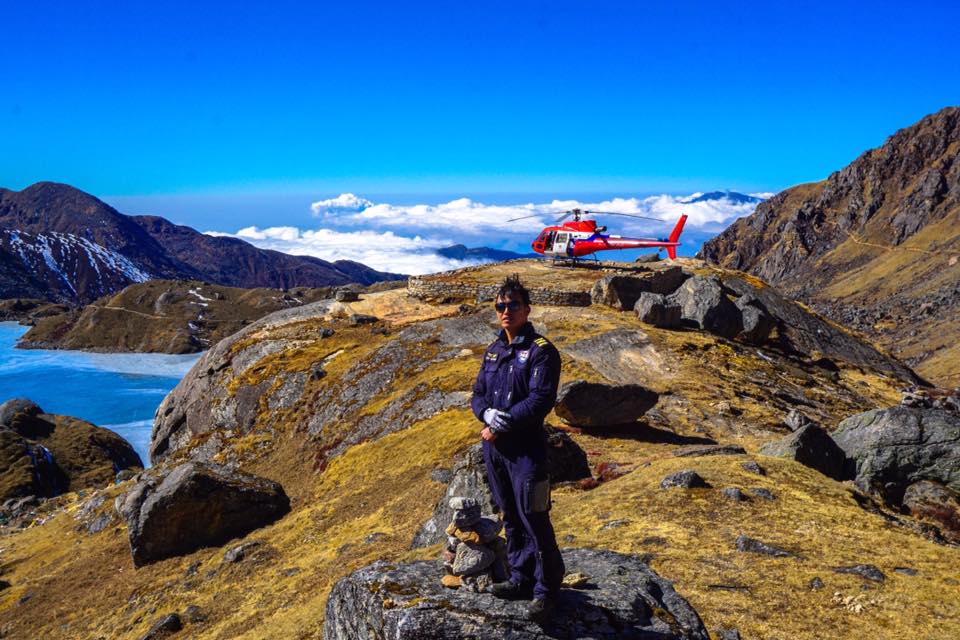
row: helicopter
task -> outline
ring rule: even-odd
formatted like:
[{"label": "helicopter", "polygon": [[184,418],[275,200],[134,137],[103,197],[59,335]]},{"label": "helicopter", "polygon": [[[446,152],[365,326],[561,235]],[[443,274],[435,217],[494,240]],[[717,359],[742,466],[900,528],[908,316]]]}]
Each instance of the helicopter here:
[{"label": "helicopter", "polygon": [[[577,208],[563,212],[554,225],[544,228],[531,245],[534,251],[545,256],[551,256],[556,259],[571,260],[575,263],[578,259],[599,251],[644,248],[665,248],[670,259],[676,259],[676,249],[680,244],[679,239],[688,215],[682,214],[668,238],[653,239],[645,238],[630,238],[617,235],[604,235],[607,226],[598,226],[595,220],[582,220],[583,215],[616,215],[664,222],[660,219],[630,214],[584,210]],[[536,216],[521,216],[507,221],[511,222]],[[572,215],[574,220],[563,222]]]}]

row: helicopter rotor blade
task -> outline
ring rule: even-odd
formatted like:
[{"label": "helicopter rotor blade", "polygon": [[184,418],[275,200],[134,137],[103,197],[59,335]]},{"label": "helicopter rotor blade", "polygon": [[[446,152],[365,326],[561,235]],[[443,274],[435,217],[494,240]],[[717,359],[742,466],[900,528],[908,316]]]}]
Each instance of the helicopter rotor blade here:
[{"label": "helicopter rotor blade", "polygon": [[540,216],[541,214],[530,214],[532,215],[523,216],[507,220],[506,222],[511,222]]},{"label": "helicopter rotor blade", "polygon": [[622,213],[616,212],[610,212],[596,211],[590,210],[588,211],[584,211],[584,213],[591,214],[612,215],[616,215],[635,218],[656,221],[661,222],[665,221],[661,219],[633,214]]},{"label": "helicopter rotor blade", "polygon": [[575,214],[575,211],[571,210],[565,212],[563,212],[561,216],[557,218],[556,218],[555,222],[558,223],[562,221],[568,217]]}]

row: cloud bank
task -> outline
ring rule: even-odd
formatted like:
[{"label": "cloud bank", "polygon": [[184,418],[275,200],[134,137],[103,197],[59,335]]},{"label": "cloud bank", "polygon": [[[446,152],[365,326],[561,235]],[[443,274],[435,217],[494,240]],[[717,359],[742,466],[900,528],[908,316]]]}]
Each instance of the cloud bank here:
[{"label": "cloud bank", "polygon": [[349,193],[332,199],[315,202],[310,206],[314,214],[327,222],[367,227],[427,231],[440,231],[469,236],[485,236],[489,234],[535,233],[553,222],[564,212],[574,208],[646,216],[663,220],[662,224],[623,217],[608,226],[639,232],[659,234],[669,230],[682,213],[688,214],[688,227],[719,231],[736,218],[752,213],[757,203],[737,203],[725,198],[690,203],[686,201],[702,194],[688,196],[660,195],[641,198],[617,198],[596,202],[583,202],[575,200],[556,200],[541,204],[490,205],[463,198],[436,205],[422,204],[407,205],[377,204]]},{"label": "cloud bank", "polygon": [[410,237],[396,234],[392,231],[380,232],[370,230],[340,231],[324,228],[313,230],[302,230],[292,226],[273,227],[261,229],[253,226],[241,229],[235,233],[205,232],[209,235],[228,236],[244,240],[260,248],[280,251],[287,254],[317,257],[327,261],[350,260],[363,263],[377,270],[416,275],[454,269],[476,263],[449,259],[437,254],[437,249],[455,244],[452,240],[441,238],[425,239],[418,235]]},{"label": "cloud bank", "polygon": [[[617,198],[596,202],[583,202],[575,200],[554,200],[548,203],[488,204],[462,198],[439,204],[419,204],[405,205],[373,202],[350,192],[312,203],[310,209],[322,226],[316,229],[282,226],[265,228],[249,227],[230,233],[212,231],[207,234],[236,237],[262,248],[297,255],[309,255],[333,262],[340,259],[357,261],[379,270],[416,275],[463,267],[477,262],[452,260],[436,254],[436,249],[458,243],[529,252],[529,243],[543,227],[553,224],[565,212],[574,208],[654,217],[660,222],[617,216],[596,215],[614,233],[644,237],[665,237],[683,212],[689,216],[684,236],[707,237],[716,234],[737,218],[753,213],[756,202],[736,202],[728,197],[689,202],[703,194],[679,196],[665,194],[641,198]],[[752,194],[763,199],[771,194]]]}]

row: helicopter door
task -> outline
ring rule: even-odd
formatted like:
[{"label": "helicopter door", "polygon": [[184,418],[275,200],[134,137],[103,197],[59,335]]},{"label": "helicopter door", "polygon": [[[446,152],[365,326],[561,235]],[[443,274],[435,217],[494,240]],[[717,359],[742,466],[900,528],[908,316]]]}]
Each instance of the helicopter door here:
[{"label": "helicopter door", "polygon": [[560,255],[567,255],[567,247],[569,239],[569,233],[558,233],[555,238],[551,251],[553,253]]},{"label": "helicopter door", "polygon": [[551,253],[556,234],[556,231],[551,231],[546,234],[546,238],[544,246],[544,253]]}]

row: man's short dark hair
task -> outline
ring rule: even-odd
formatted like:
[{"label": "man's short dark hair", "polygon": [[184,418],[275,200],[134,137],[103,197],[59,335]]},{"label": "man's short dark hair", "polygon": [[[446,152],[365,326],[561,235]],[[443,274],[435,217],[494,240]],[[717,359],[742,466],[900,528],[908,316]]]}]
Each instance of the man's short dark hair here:
[{"label": "man's short dark hair", "polygon": [[497,298],[506,299],[512,296],[517,297],[526,305],[530,306],[530,297],[528,291],[521,282],[518,274],[513,274],[512,276],[508,276],[500,287],[497,293]]}]

